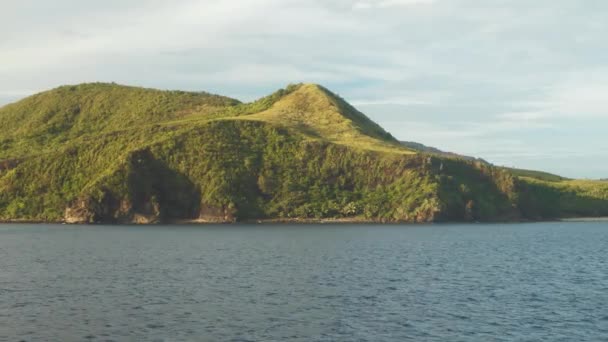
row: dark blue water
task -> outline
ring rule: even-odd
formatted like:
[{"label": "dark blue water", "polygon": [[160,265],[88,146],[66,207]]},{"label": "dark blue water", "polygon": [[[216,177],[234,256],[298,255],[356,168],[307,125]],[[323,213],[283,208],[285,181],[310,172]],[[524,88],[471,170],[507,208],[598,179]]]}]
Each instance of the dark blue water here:
[{"label": "dark blue water", "polygon": [[118,226],[0,225],[0,341],[80,341],[84,340],[127,341],[151,340],[166,341],[576,341],[608,341],[608,223],[550,223],[507,225],[364,226]]}]

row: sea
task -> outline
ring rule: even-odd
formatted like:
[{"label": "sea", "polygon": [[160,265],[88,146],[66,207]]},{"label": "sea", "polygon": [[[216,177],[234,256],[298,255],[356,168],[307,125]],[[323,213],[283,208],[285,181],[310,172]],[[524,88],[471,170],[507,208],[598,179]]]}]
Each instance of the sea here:
[{"label": "sea", "polygon": [[569,341],[608,341],[608,222],[551,222],[518,224],[340,225],[167,225],[137,226],[0,224],[0,341]]}]

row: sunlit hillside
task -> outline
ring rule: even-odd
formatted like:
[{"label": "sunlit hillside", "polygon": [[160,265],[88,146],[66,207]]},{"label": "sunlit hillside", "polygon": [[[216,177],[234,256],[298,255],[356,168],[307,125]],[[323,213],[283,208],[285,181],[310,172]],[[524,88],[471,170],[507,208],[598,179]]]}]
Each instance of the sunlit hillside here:
[{"label": "sunlit hillside", "polygon": [[110,84],[93,83],[57,88],[0,108],[0,220],[90,222],[130,222],[145,223],[182,220],[223,221],[270,219],[293,220],[321,219],[394,222],[479,221],[542,219],[576,215],[608,215],[605,183],[584,183],[522,170],[506,170],[476,159],[418,151],[404,146],[387,132],[344,100],[321,86],[312,84],[291,85],[257,101],[249,103],[206,93],[156,90]]}]

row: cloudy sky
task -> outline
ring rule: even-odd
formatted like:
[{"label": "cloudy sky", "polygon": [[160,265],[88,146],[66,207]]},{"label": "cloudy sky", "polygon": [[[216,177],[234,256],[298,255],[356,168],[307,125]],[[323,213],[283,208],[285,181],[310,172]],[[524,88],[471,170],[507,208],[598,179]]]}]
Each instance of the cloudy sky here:
[{"label": "cloudy sky", "polygon": [[256,99],[292,82],[319,82],[345,98],[400,139],[416,141],[448,150],[478,156],[497,164],[546,170],[573,177],[608,177],[608,16],[608,3],[604,0],[285,0],[108,0],[100,1],[62,0],[46,1],[3,1],[0,17],[0,105],[58,85],[95,81],[107,81],[151,87],[215,92],[245,100]]}]

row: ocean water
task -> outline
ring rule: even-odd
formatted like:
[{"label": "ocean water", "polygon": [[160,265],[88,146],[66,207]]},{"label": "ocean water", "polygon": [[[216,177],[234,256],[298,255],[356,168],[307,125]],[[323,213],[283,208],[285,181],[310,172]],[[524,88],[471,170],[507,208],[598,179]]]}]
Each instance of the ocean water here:
[{"label": "ocean water", "polygon": [[422,341],[608,341],[608,222],[398,226],[360,225],[135,226],[0,225],[0,341]]}]

